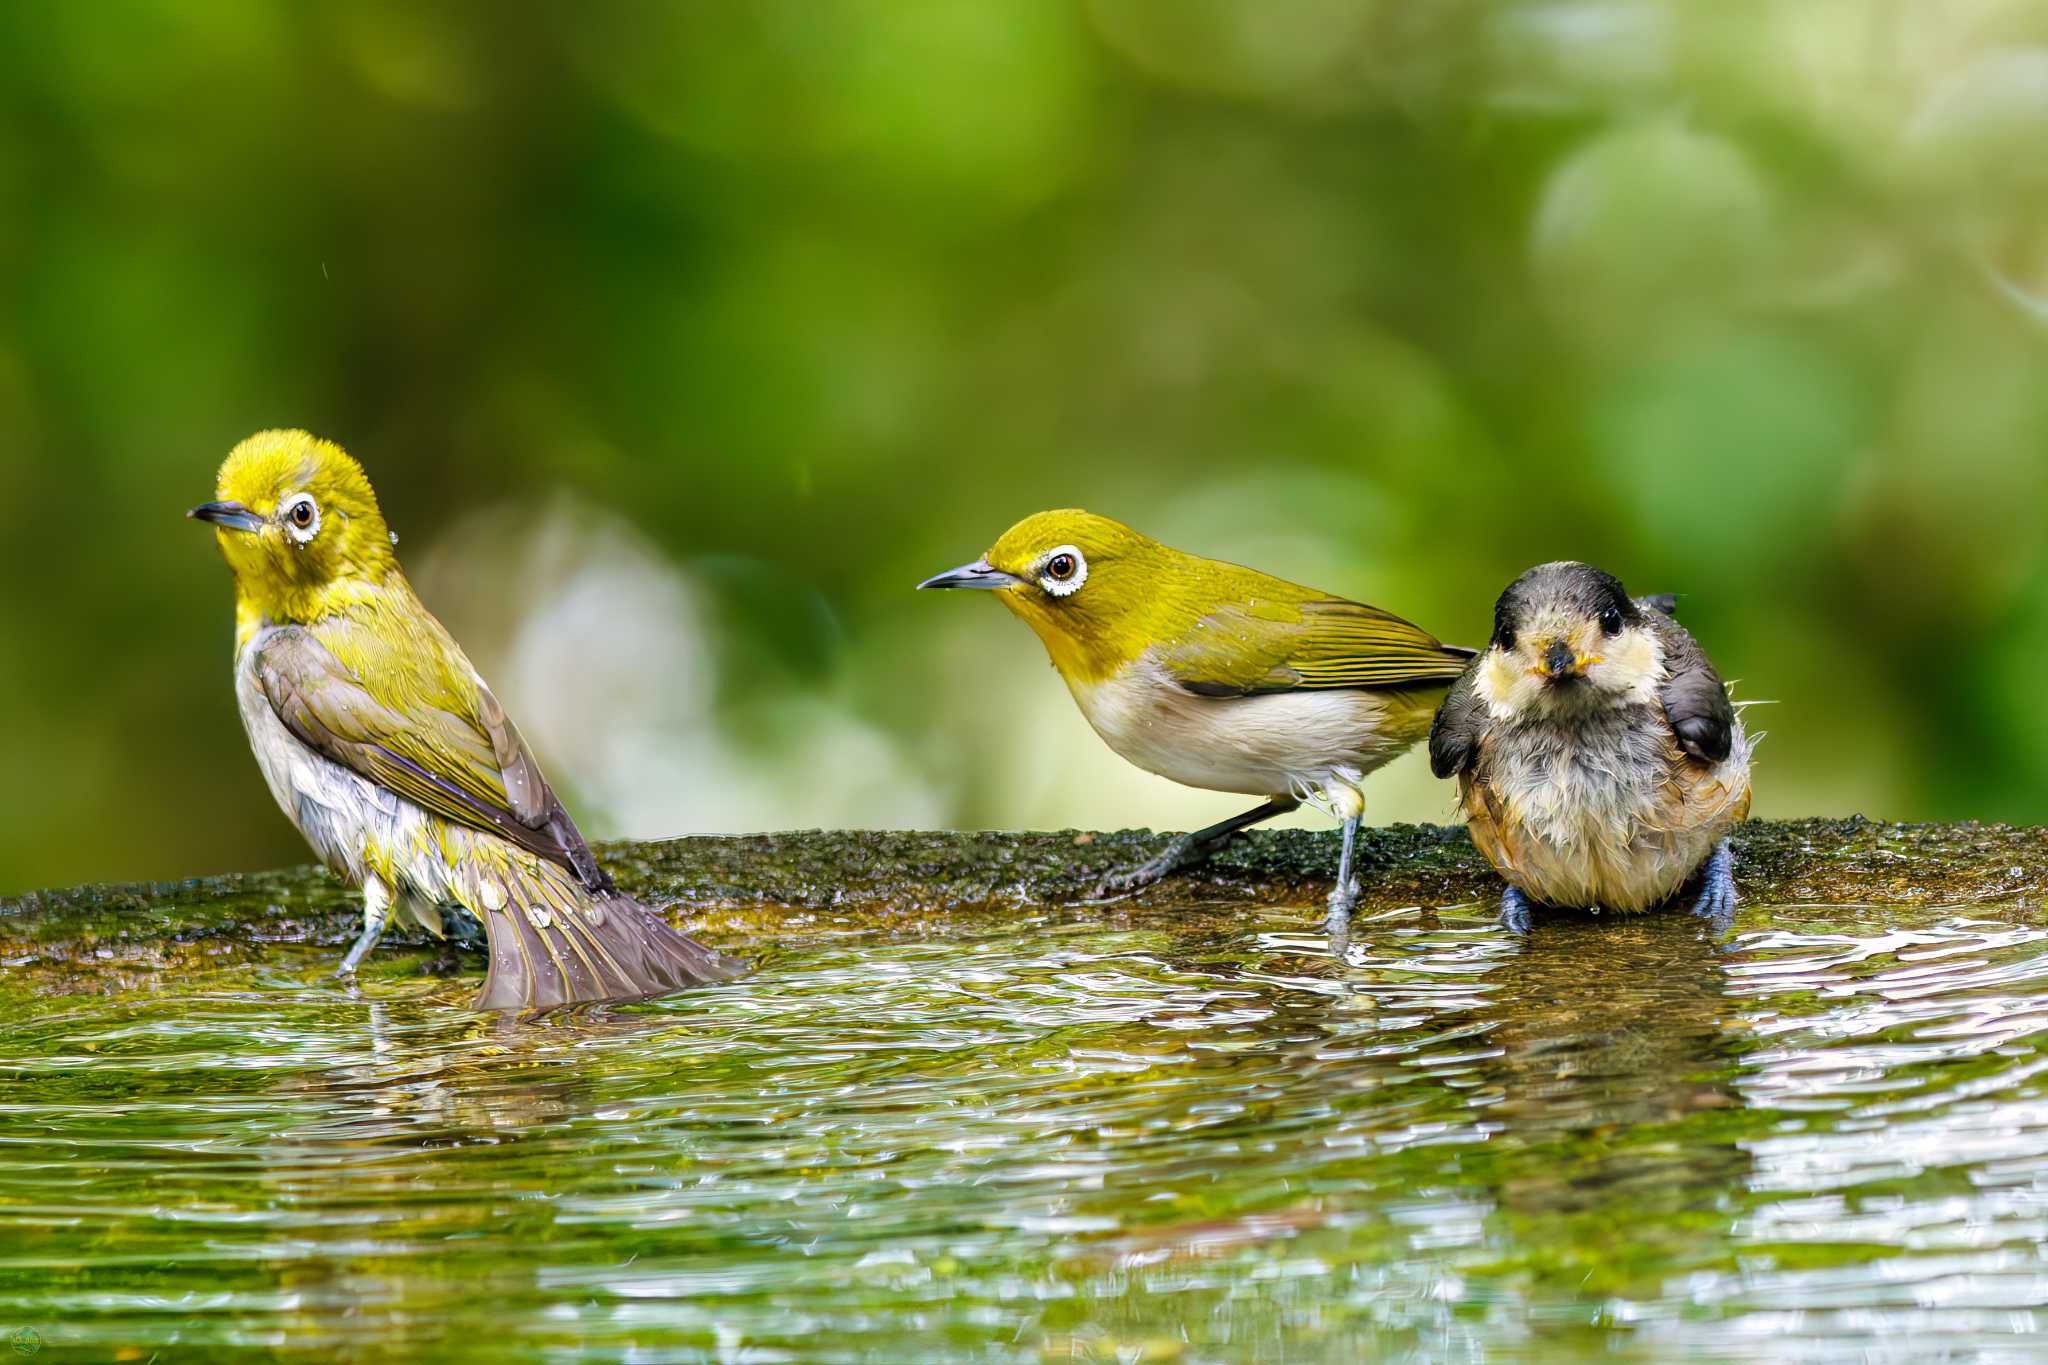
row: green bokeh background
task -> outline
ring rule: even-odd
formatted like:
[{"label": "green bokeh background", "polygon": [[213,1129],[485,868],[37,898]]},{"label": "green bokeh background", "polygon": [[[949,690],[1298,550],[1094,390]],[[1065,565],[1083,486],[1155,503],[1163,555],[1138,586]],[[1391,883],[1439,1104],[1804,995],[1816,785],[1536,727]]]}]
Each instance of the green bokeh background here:
[{"label": "green bokeh background", "polygon": [[[371,469],[417,585],[490,677],[595,835],[802,825],[1190,825],[1242,804],[1136,773],[1093,740],[1026,631],[989,601],[909,592],[1039,507],[1082,504],[1177,543],[1390,606],[1456,641],[1480,641],[1498,588],[1530,562],[1574,555],[1683,598],[1683,612],[1764,727],[1757,813],[2048,819],[2048,369],[2048,7],[2035,0],[1460,3],[1404,0],[797,0],[744,4],[249,3],[98,0],[0,7],[0,715],[0,890],[301,861],[248,756],[230,697],[228,581],[205,532],[181,520],[234,440],[262,426],[303,425],[346,443]],[[1450,798],[1412,754],[1372,784],[1370,819],[1446,818]]]}]

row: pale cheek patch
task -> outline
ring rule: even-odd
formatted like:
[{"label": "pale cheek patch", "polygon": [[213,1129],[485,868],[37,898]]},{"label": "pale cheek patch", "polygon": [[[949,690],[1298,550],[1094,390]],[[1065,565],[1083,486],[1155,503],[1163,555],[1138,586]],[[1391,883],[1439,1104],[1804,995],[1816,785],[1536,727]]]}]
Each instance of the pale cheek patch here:
[{"label": "pale cheek patch", "polygon": [[1646,704],[1654,699],[1663,668],[1661,645],[1649,631],[1627,628],[1619,635],[1605,641],[1605,648],[1598,650],[1602,661],[1587,670],[1588,680],[1603,693],[1618,696],[1631,703]]},{"label": "pale cheek patch", "polygon": [[1474,688],[1476,695],[1487,704],[1491,718],[1498,721],[1510,719],[1535,704],[1545,683],[1511,654],[1496,648],[1489,648],[1475,678]]}]

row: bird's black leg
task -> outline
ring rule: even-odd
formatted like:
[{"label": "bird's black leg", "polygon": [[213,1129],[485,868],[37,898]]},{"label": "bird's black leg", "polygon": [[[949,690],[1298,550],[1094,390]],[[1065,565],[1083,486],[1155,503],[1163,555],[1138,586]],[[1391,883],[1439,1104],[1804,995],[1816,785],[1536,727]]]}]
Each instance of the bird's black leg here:
[{"label": "bird's black leg", "polygon": [[364,928],[337,968],[334,975],[342,977],[353,976],[359,963],[376,946],[389,922],[394,897],[392,891],[379,877],[372,875],[365,879],[363,887],[364,907],[363,918]]},{"label": "bird's black leg", "polygon": [[1738,898],[1733,878],[1734,859],[1729,844],[1724,839],[1696,875],[1700,890],[1692,908],[1693,914],[1708,922],[1716,934],[1726,933],[1732,927]]},{"label": "bird's black leg", "polygon": [[1511,884],[1503,892],[1500,904],[1500,916],[1503,926],[1513,933],[1526,936],[1531,930],[1533,904],[1521,889]]},{"label": "bird's black leg", "polygon": [[1342,960],[1348,948],[1350,916],[1357,899],[1359,889],[1352,871],[1354,847],[1362,811],[1348,815],[1343,824],[1340,858],[1336,883],[1329,895],[1326,923],[1332,957]]},{"label": "bird's black leg", "polygon": [[1098,898],[1127,892],[1147,886],[1178,870],[1201,862],[1246,828],[1294,810],[1301,803],[1292,797],[1276,797],[1261,806],[1200,830],[1178,836],[1157,856],[1129,872],[1107,876],[1098,883],[1093,894]]}]

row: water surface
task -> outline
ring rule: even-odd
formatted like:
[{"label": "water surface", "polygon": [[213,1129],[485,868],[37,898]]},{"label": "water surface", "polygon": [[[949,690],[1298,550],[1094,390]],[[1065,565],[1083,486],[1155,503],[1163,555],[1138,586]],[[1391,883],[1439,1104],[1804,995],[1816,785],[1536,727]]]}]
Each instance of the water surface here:
[{"label": "water surface", "polygon": [[467,1012],[477,976],[432,975],[421,950],[385,950],[355,992],[328,980],[330,950],[269,945],[248,962],[104,978],[0,973],[0,1335],[26,1328],[47,1358],[400,1355],[410,1359],[865,1361],[1564,1359],[1599,1349],[1641,1359],[2031,1357],[2048,1309],[2048,929],[2019,908],[1748,907],[1720,945],[1685,916],[1552,920],[1517,941],[1480,905],[1364,918],[1349,963],[1329,960],[1308,909],[1220,905],[1173,915],[994,917],[964,935],[936,939],[820,919],[775,943],[733,944],[761,964],[750,978],[632,1009],[522,1023]]}]

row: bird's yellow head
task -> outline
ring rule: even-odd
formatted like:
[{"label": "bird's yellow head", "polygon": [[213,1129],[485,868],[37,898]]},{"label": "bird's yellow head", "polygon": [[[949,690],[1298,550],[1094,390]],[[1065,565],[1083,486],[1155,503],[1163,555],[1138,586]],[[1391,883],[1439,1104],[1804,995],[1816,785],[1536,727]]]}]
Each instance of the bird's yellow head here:
[{"label": "bird's yellow head", "polygon": [[1200,590],[1193,568],[1211,564],[1167,547],[1114,520],[1075,509],[1040,512],[1014,525],[977,561],[926,580],[919,587],[988,589],[1038,634],[1056,667],[1070,683],[1091,684],[1113,675],[1151,645],[1175,634],[1201,613],[1189,594]]},{"label": "bird's yellow head", "polygon": [[232,450],[218,472],[217,500],[191,509],[187,516],[210,522],[237,584],[238,601],[247,613],[278,623],[303,623],[321,618],[355,592],[379,584],[397,567],[392,538],[361,465],[338,446],[299,430],[274,430],[251,435]]}]

